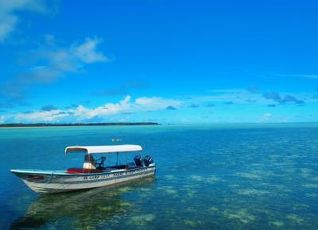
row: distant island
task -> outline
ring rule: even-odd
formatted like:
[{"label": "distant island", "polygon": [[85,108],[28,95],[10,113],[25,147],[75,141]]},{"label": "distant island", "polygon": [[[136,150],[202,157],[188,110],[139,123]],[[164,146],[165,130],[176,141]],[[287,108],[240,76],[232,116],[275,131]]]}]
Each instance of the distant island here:
[{"label": "distant island", "polygon": [[153,125],[159,125],[159,123],[153,122],[111,122],[107,123],[14,123],[0,124],[0,128],[3,127],[42,127],[69,126],[134,126]]}]

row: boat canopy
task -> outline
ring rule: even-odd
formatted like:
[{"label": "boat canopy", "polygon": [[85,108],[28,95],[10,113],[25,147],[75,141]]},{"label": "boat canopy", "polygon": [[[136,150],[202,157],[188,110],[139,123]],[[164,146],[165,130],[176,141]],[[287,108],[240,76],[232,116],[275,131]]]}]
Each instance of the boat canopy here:
[{"label": "boat canopy", "polygon": [[67,147],[66,146],[65,153],[78,152],[84,152],[88,154],[101,153],[114,153],[129,152],[142,151],[142,147],[138,145],[111,145],[107,146],[71,146]]}]

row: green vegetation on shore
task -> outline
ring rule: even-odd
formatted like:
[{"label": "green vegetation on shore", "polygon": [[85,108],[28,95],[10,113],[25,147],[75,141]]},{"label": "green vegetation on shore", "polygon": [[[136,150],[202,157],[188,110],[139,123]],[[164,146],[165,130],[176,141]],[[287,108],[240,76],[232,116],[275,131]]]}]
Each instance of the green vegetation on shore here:
[{"label": "green vegetation on shore", "polygon": [[159,123],[153,122],[111,122],[109,123],[30,123],[16,123],[0,124],[0,128],[3,127],[40,127],[67,126],[130,126],[149,125],[159,125]]}]

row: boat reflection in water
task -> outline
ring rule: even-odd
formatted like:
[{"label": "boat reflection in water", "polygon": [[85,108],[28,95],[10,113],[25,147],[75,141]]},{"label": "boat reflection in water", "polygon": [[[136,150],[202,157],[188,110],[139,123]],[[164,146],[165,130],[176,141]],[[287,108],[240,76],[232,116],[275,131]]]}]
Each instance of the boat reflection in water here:
[{"label": "boat reflection in water", "polygon": [[95,228],[102,225],[111,220],[113,224],[116,224],[116,216],[118,218],[132,208],[132,204],[123,198],[124,193],[134,192],[137,190],[152,187],[154,180],[153,176],[142,181],[126,183],[125,185],[114,185],[111,189],[106,187],[89,190],[41,196],[29,206],[24,216],[17,219],[11,224],[11,229],[33,229],[53,225],[57,227],[70,226],[73,228],[84,228],[86,229]]}]

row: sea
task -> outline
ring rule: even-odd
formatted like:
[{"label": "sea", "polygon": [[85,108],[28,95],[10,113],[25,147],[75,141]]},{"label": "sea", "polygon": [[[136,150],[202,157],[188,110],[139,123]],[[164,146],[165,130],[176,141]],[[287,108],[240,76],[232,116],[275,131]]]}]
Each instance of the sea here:
[{"label": "sea", "polygon": [[[0,229],[222,229],[318,229],[318,123],[296,123],[294,124],[237,124],[132,126],[54,127],[30,128],[0,128]],[[51,195],[40,195],[30,190],[21,180],[11,173],[9,169],[41,169],[50,170],[82,167],[83,155],[79,153],[64,154],[65,146],[78,145],[109,145],[111,144],[138,144],[143,146],[143,154],[152,156],[157,166],[156,176],[116,186]],[[121,163],[133,161],[134,153],[122,154],[119,159]],[[111,165],[117,160],[114,156],[107,156],[106,164]]]}]

